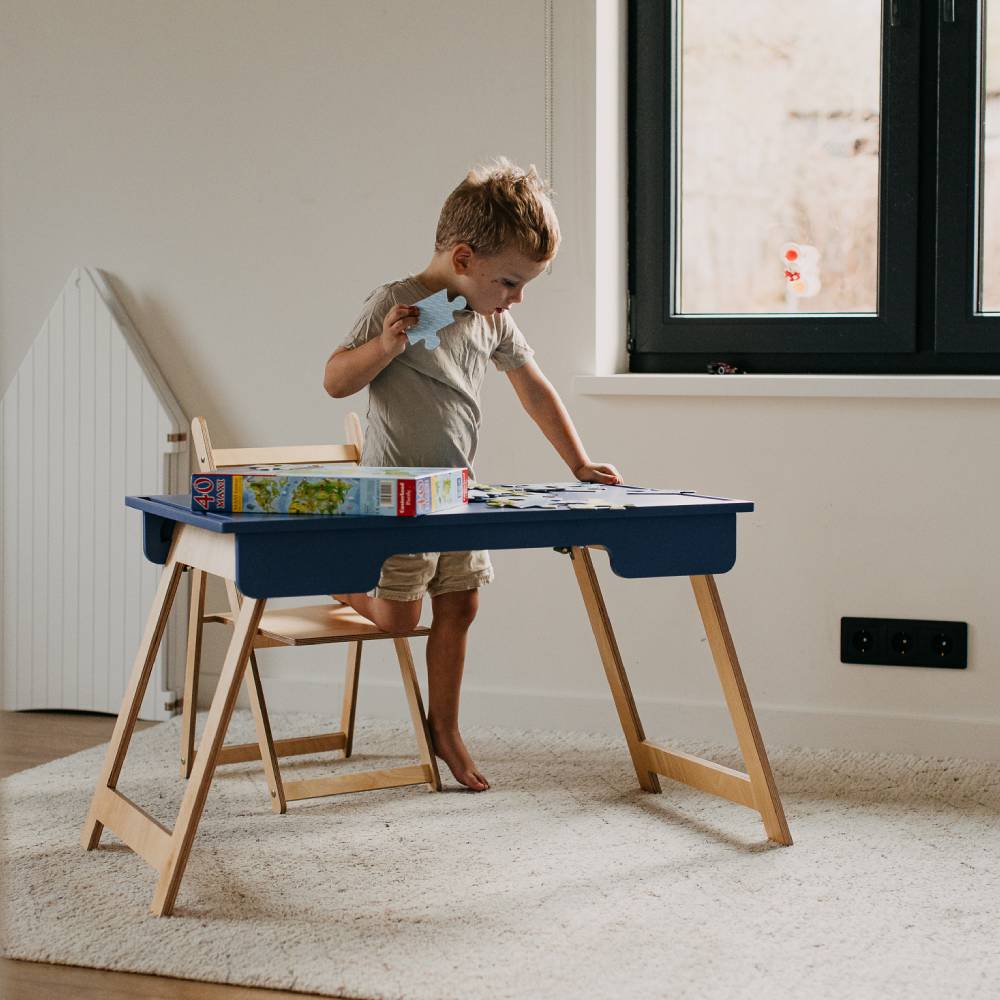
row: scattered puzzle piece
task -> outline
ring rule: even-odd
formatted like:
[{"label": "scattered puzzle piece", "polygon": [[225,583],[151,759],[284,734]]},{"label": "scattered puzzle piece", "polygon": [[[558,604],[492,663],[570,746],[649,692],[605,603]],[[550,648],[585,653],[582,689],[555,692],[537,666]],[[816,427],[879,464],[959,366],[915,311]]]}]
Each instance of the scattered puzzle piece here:
[{"label": "scattered puzzle piece", "polygon": [[580,482],[572,483],[515,484],[499,484],[487,488],[494,489],[508,489],[531,493],[578,492],[594,492],[600,489],[600,485]]},{"label": "scattered puzzle piece", "polygon": [[606,509],[619,510],[636,507],[634,503],[620,503],[603,502],[596,500],[591,500],[586,502],[574,502],[568,503],[568,507],[575,510],[595,510]]},{"label": "scattered puzzle piece", "polygon": [[481,502],[502,497],[528,497],[527,493],[510,487],[489,485],[477,483],[471,483],[468,489],[468,502]]},{"label": "scattered puzzle piece", "polygon": [[[616,488],[581,482],[572,483],[520,484],[486,484],[475,482],[469,484],[468,499],[470,503],[484,503],[488,506],[519,509],[538,509],[619,510],[636,507],[635,503],[617,500],[622,494],[673,495],[692,491],[664,490],[652,488],[620,486]],[[577,498],[572,494],[589,494],[604,494],[597,497]],[[571,496],[556,496],[561,493]]]},{"label": "scattered puzzle piece", "polygon": [[[454,323],[454,312],[468,308],[467,300],[459,295],[449,302],[447,290],[443,289],[439,292],[413,303],[420,310],[418,322],[407,331],[407,337],[411,346],[421,340],[429,351],[435,349],[440,345],[440,339],[437,335],[438,331]],[[459,305],[460,301],[466,305]]]},{"label": "scattered puzzle piece", "polygon": [[522,485],[506,484],[484,484],[476,482],[468,484],[470,502],[501,496],[528,497],[540,494],[544,496],[557,493],[595,493],[601,490],[600,486],[582,483],[564,484],[526,484]]}]

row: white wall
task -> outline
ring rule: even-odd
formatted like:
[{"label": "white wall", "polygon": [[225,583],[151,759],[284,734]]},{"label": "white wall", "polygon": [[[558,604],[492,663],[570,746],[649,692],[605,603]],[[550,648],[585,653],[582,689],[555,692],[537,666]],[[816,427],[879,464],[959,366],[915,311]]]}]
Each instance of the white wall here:
[{"label": "white wall", "polygon": [[[342,416],[365,399],[331,400],[321,390],[322,363],[352,322],[369,288],[427,263],[439,204],[472,162],[501,152],[520,162],[544,163],[544,5],[538,0],[442,2],[172,2],[7,0],[0,56],[3,147],[0,156],[0,384],[7,385],[71,267],[87,263],[107,270],[185,411],[207,416],[217,445],[339,440]],[[572,377],[620,363],[621,159],[614,147],[620,109],[616,2],[557,0],[555,7],[554,181],[565,244],[551,272],[532,285],[518,316],[544,370],[562,394],[594,459],[617,463],[629,481],[755,499],[757,510],[740,518],[739,562],[719,584],[766,741],[1000,757],[1000,691],[992,499],[1000,480],[991,456],[999,428],[996,403],[973,400],[609,397],[576,396]],[[494,553],[498,581],[485,591],[467,666],[464,716],[468,721],[614,730],[614,712],[566,556],[540,551]],[[613,577],[597,554],[607,600],[649,734],[731,740],[722,700],[686,580],[626,581]],[[838,622],[844,614],[959,619],[970,622],[970,668],[962,671],[849,666],[838,662]],[[488,379],[478,475],[485,480],[564,478],[558,459],[518,406],[504,377]],[[337,715],[342,655],[322,650],[264,653],[273,707],[314,709],[325,700]],[[359,711],[406,714],[394,668],[384,652],[370,659]],[[208,663],[221,662],[218,640],[207,643]]]}]

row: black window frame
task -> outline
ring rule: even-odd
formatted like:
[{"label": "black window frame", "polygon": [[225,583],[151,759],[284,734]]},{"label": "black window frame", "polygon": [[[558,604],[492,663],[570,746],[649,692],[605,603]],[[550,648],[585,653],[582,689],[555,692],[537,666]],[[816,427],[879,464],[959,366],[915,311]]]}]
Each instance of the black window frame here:
[{"label": "black window frame", "polygon": [[749,373],[870,374],[1000,374],[1000,314],[977,315],[972,305],[977,274],[974,238],[977,232],[976,161],[979,139],[977,19],[985,16],[984,0],[883,0],[882,102],[879,185],[879,299],[877,315],[704,316],[674,314],[677,251],[674,183],[677,152],[672,59],[680,0],[630,0],[628,12],[628,78],[629,370],[636,373],[705,372],[709,362],[725,361]]}]

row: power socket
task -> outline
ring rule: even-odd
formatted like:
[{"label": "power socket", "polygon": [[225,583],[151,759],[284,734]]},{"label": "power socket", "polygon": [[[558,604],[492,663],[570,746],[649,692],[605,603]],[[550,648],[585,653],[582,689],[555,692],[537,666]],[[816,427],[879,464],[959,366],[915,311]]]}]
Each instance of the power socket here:
[{"label": "power socket", "polygon": [[967,622],[841,617],[841,663],[936,667],[963,669],[967,668]]}]

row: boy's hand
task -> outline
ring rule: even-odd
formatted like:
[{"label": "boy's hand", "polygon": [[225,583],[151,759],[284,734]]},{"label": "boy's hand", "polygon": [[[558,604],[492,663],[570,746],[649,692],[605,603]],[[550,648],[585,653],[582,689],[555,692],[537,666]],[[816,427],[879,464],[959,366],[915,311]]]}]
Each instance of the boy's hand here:
[{"label": "boy's hand", "polygon": [[404,352],[408,343],[405,332],[417,324],[419,316],[419,308],[411,305],[395,305],[384,319],[380,340],[383,351],[392,358]]},{"label": "boy's hand", "polygon": [[614,466],[607,464],[591,463],[587,462],[573,470],[576,477],[582,482],[593,482],[606,485],[622,485],[622,478]]}]

